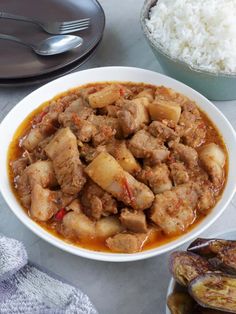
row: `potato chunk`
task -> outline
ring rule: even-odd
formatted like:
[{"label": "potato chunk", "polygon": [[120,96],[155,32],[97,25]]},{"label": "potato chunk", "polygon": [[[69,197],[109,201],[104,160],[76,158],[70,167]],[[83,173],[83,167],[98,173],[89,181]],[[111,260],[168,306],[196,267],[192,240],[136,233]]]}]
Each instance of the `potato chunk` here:
[{"label": "potato chunk", "polygon": [[108,86],[99,91],[89,95],[88,98],[89,103],[92,108],[101,108],[110,105],[120,98],[120,89],[118,85],[112,84],[113,85],[108,85]]},{"label": "potato chunk", "polygon": [[157,100],[151,103],[150,103],[148,107],[150,115],[152,120],[156,120],[161,121],[165,119],[174,121],[176,124],[179,121],[181,113],[181,109],[180,105],[172,101],[161,100]]},{"label": "potato chunk", "polygon": [[111,217],[105,217],[99,220],[96,224],[96,235],[101,238],[107,238],[116,234],[122,231],[122,227],[120,223],[118,218],[113,216],[114,217],[110,216]]},{"label": "potato chunk", "polygon": [[109,154],[105,152],[102,152],[88,165],[85,171],[97,184],[105,190],[110,193],[119,200],[124,202],[127,205],[133,208],[138,210],[142,210],[150,207],[153,201],[154,197],[152,192],[145,184],[141,183],[128,173],[129,172],[124,171],[117,161]]}]

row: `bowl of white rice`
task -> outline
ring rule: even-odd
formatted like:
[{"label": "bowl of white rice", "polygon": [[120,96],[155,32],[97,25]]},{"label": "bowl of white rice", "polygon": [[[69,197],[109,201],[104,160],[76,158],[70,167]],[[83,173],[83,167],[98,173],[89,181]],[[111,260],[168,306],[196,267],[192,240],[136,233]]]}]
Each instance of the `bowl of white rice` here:
[{"label": "bowl of white rice", "polygon": [[146,0],[143,6],[141,14],[141,25],[146,38],[163,70],[170,76],[175,78],[194,88],[211,100],[231,100],[236,99],[236,0]]}]

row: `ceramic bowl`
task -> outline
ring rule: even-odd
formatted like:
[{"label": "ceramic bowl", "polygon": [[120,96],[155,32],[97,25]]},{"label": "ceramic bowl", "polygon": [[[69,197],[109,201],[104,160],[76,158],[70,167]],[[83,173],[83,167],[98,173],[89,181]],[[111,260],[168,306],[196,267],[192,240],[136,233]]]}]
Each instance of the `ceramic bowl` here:
[{"label": "ceramic bowl", "polygon": [[163,49],[158,42],[153,39],[146,25],[145,20],[148,18],[151,7],[157,3],[157,0],[145,0],[141,13],[141,23],[144,35],[153,52],[162,68],[165,73],[174,78],[181,81],[195,89],[208,98],[212,100],[231,100],[236,99],[236,74],[218,74],[208,71],[199,70],[199,69],[191,67],[190,65],[184,62],[177,59],[171,58]]},{"label": "ceramic bowl", "polygon": [[[191,88],[173,79],[155,72],[137,68],[125,67],[102,67],[78,72],[70,74],[55,80],[39,88],[27,96],[16,105],[5,118],[0,125],[1,142],[0,149],[0,171],[1,175],[0,186],[0,190],[5,200],[14,214],[30,229],[36,234],[53,245],[61,249],[74,254],[88,258],[97,260],[119,262],[139,260],[162,254],[171,250],[198,236],[201,232],[207,228],[223,213],[230,201],[236,189],[236,182],[235,178],[236,168],[235,158],[236,144],[236,135],[231,125],[220,111],[207,99]],[[93,82],[103,82],[105,81],[121,81],[142,82],[157,85],[163,85],[173,89],[185,95],[196,102],[201,109],[204,110],[218,128],[224,139],[229,155],[229,170],[228,179],[222,197],[206,218],[189,232],[170,242],[156,248],[133,254],[122,254],[98,252],[84,249],[66,242],[56,237],[41,227],[29,217],[19,204],[11,189],[7,168],[7,156],[9,145],[17,128],[26,117],[36,108],[45,101],[49,100],[59,93],[78,86]]]},{"label": "ceramic bowl", "polygon": [[[228,240],[236,240],[236,229],[232,229],[224,233],[220,233],[216,234],[208,238],[218,238]],[[172,294],[175,288],[176,284],[175,280],[172,278],[170,281],[167,292],[166,300],[170,294]],[[166,314],[171,314],[171,313],[167,306],[166,307]]]}]

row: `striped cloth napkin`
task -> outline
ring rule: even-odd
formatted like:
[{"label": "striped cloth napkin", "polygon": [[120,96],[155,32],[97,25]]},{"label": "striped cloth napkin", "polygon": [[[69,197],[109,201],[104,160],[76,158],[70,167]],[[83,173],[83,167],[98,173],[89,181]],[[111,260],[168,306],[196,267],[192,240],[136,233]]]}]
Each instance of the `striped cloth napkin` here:
[{"label": "striped cloth napkin", "polygon": [[0,314],[17,314],[21,313],[28,314],[92,314],[98,314],[98,313],[88,297],[77,288],[71,285],[61,278],[32,263],[28,262],[27,254],[23,244],[16,240],[0,235]]}]

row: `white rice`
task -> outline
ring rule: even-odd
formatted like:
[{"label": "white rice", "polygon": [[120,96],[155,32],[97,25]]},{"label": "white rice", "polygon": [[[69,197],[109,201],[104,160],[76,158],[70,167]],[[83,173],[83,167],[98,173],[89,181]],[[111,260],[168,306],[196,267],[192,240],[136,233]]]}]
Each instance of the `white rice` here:
[{"label": "white rice", "polygon": [[165,52],[172,57],[182,60],[195,67],[213,72],[218,72],[231,73],[236,72],[236,0],[158,0],[157,4],[151,9],[149,19],[146,20],[146,24],[154,40],[156,40]]}]

